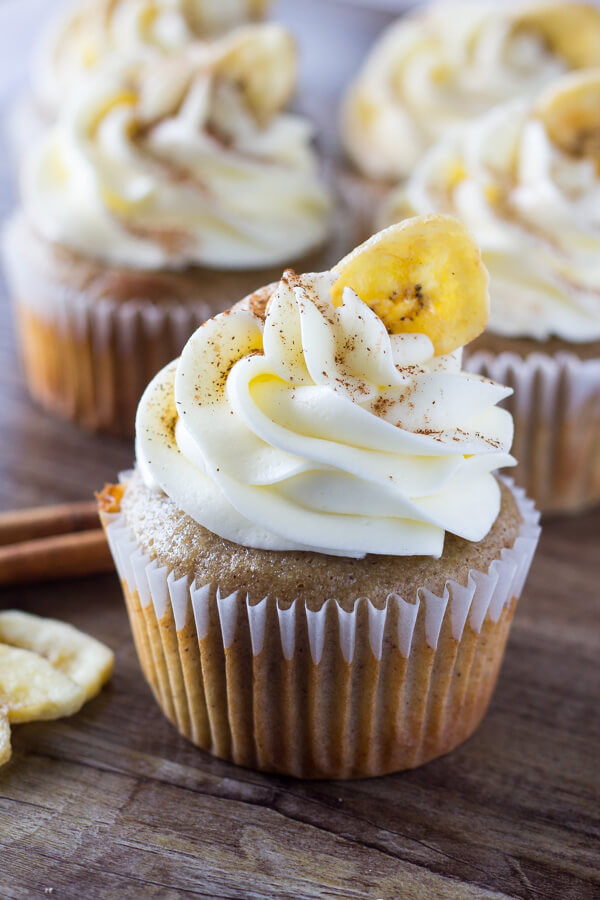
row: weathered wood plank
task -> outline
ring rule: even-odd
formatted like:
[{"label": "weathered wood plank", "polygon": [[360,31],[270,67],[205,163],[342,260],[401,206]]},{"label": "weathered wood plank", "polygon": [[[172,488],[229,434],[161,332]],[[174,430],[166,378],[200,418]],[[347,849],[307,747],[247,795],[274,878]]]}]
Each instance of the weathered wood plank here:
[{"label": "weathered wood plank", "polygon": [[[597,767],[589,749],[598,738],[598,723],[588,710],[596,678],[594,648],[581,646],[577,658],[577,677],[571,685],[569,660],[561,650],[562,632],[540,637],[528,625],[521,631],[519,615],[493,708],[476,736],[452,755],[421,770],[384,779],[343,784],[313,784],[267,777],[233,767],[201,754],[178,737],[155,706],[138,672],[115,579],[108,577],[88,586],[89,607],[82,606],[83,581],[58,602],[59,585],[30,592],[24,606],[38,612],[62,601],[65,618],[84,625],[94,609],[94,632],[117,648],[119,666],[112,686],[73,720],[15,728],[16,762],[10,767],[0,793],[7,801],[25,804],[25,815],[38,823],[40,841],[51,847],[46,828],[55,833],[54,815],[60,812],[62,841],[79,843],[82,829],[101,824],[103,852],[120,853],[120,824],[134,809],[152,854],[168,846],[168,868],[179,867],[175,848],[201,827],[203,847],[219,841],[205,823],[208,814],[229,841],[234,826],[261,821],[266,811],[287,823],[264,824],[264,833],[286,834],[294,849],[306,828],[319,848],[324,840],[342,840],[338,854],[394,861],[395,866],[419,867],[435,876],[450,877],[515,896],[593,897],[598,889],[598,814],[593,800],[597,787]],[[42,796],[50,810],[47,826],[36,805]],[[90,799],[90,786],[100,785],[101,810]],[[159,833],[151,831],[158,810],[162,818]],[[63,789],[63,770],[76,791]],[[314,872],[311,853],[306,853],[306,871]],[[224,852],[223,870],[228,873],[232,862]],[[388,863],[378,863],[378,873],[383,879]],[[385,882],[361,885],[365,892]],[[282,850],[281,861],[285,867],[292,864]],[[285,896],[279,884],[272,895]],[[204,863],[202,879],[211,873]],[[83,845],[93,839],[88,830]]]}]

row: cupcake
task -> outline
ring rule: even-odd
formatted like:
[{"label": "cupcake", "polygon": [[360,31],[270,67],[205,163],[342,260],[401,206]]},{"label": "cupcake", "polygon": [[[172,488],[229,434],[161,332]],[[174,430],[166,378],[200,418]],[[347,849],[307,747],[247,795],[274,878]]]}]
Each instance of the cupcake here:
[{"label": "cupcake", "polygon": [[[545,85],[567,70],[600,64],[600,11],[590,3],[554,2],[501,2],[497,0],[459,0],[435,3],[406,16],[386,30],[370,54],[343,101],[341,121],[342,143],[356,171],[345,173],[342,183],[358,211],[372,209],[385,191],[385,183],[407,177],[430,145],[453,127],[483,113],[498,103],[519,97],[535,95]],[[365,225],[372,228],[372,219],[365,219]]]},{"label": "cupcake", "polygon": [[[174,356],[201,321],[233,303],[256,285],[256,269],[270,282],[290,260],[308,257],[312,264],[328,265],[331,196],[320,178],[309,122],[283,111],[296,82],[296,58],[290,35],[278,25],[256,25],[241,29],[213,44],[195,44],[177,57],[144,67],[122,63],[108,66],[81,84],[63,108],[59,121],[30,152],[22,171],[22,206],[7,227],[4,243],[5,266],[14,302],[29,391],[44,407],[84,426],[126,435],[132,433],[137,402],[148,380]],[[344,231],[336,228],[336,241],[345,242]]]},{"label": "cupcake", "polygon": [[474,243],[460,222],[442,216],[414,220],[381,232],[328,272],[299,275],[288,269],[280,280],[205,323],[189,340],[181,356],[157,375],[142,397],[136,421],[136,469],[98,495],[101,516],[119,573],[142,669],[162,710],[180,732],[201,748],[240,765],[301,777],[340,778],[371,776],[416,766],[451,750],[471,735],[485,712],[500,666],[509,627],[538,538],[537,514],[523,492],[496,478],[494,469],[511,464],[512,420],[497,404],[510,390],[461,369],[461,347],[484,326],[488,308],[487,277]]},{"label": "cupcake", "polygon": [[20,159],[30,142],[56,119],[68,95],[83,77],[104,64],[108,56],[130,61],[146,62],[180,54],[193,42],[213,39],[242,24],[262,18],[267,12],[268,0],[236,0],[224,3],[217,0],[81,0],[73,4],[54,21],[43,37],[34,58],[32,90],[29,94],[19,97],[11,113],[8,128],[15,159]]},{"label": "cupcake", "polygon": [[522,99],[503,105],[444,139],[428,153],[407,183],[390,196],[383,209],[382,222],[391,222],[417,213],[444,212],[458,215],[475,234],[490,274],[491,314],[488,330],[468,348],[467,368],[512,386],[515,394],[505,401],[515,420],[515,454],[520,462],[515,477],[545,512],[574,512],[600,502],[600,275],[597,262],[600,255],[600,181],[598,163],[600,156],[600,68],[561,77],[533,101]]}]

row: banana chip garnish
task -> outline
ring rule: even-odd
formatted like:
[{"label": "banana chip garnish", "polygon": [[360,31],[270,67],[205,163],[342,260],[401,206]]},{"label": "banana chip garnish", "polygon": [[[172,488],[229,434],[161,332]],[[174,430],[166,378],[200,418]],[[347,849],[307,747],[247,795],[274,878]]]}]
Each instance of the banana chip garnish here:
[{"label": "banana chip garnish", "polygon": [[350,287],[381,319],[390,333],[421,333],[430,337],[437,355],[445,355],[466,344],[482,333],[488,322],[490,305],[488,289],[488,276],[478,248],[469,231],[460,221],[450,216],[434,215],[413,218],[392,226],[371,237],[334,267],[339,276],[331,291],[334,305],[342,304],[344,287]]},{"label": "banana chip garnish", "polygon": [[214,64],[216,74],[227,80],[235,82],[245,96],[250,107],[257,117],[267,119],[286,106],[295,89],[297,74],[297,53],[293,39],[286,29],[274,23],[258,26],[241,28],[214,46],[216,57]]},{"label": "banana chip garnish", "polygon": [[518,23],[521,27],[537,30],[545,39],[554,52],[563,58],[570,68],[576,69],[598,65],[600,58],[600,10],[590,2],[562,2],[556,0],[552,2],[534,4],[524,11]]},{"label": "banana chip garnish", "polygon": [[358,170],[369,177],[384,180],[397,180],[409,176],[427,149],[455,126],[484,114],[490,107],[521,97],[532,97],[561,73],[600,65],[600,9],[592,1],[560,0],[460,0],[451,3],[436,0],[408,14],[384,31],[344,97],[341,119],[342,138],[349,157]]},{"label": "banana chip garnish", "polygon": [[95,696],[113,672],[114,655],[105,645],[70,625],[53,619],[40,618],[15,610],[0,612],[0,642],[35,652],[46,659],[54,668],[67,676],[84,691],[84,697],[86,701]]},{"label": "banana chip garnish", "polygon": [[600,158],[600,67],[562,78],[558,83],[544,92],[537,105],[536,113],[544,124],[549,137],[553,143],[567,153],[575,156]]}]

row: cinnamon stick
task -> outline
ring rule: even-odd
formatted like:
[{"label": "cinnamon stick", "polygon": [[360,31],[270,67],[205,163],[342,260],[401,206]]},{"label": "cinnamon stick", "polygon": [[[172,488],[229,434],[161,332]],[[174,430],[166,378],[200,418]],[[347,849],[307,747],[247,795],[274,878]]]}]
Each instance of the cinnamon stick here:
[{"label": "cinnamon stick", "polygon": [[99,528],[78,533],[57,535],[26,541],[8,546],[0,547],[0,585],[52,580],[96,574],[115,570],[104,532]]},{"label": "cinnamon stick", "polygon": [[0,513],[0,547],[55,535],[67,534],[95,529],[99,528],[98,507],[96,501],[86,501],[4,512]]}]

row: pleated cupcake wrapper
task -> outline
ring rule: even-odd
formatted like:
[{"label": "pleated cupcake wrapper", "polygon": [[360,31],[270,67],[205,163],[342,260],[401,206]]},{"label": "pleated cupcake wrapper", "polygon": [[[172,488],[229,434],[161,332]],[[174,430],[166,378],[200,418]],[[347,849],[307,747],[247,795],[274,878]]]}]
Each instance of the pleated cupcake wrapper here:
[{"label": "pleated cupcake wrapper", "polygon": [[[179,355],[188,338],[202,323],[229,304],[233,297],[236,301],[255,288],[280,276],[281,269],[277,266],[254,272],[213,273],[217,279],[225,274],[235,280],[222,289],[207,281],[207,303],[200,298],[193,304],[177,302],[154,305],[144,299],[121,302],[107,298],[96,299],[40,276],[34,253],[23,239],[23,216],[19,213],[9,221],[2,234],[2,251],[5,269],[12,295],[27,383],[31,394],[46,409],[85,427],[125,436],[133,436],[137,405],[145,387],[159,370]],[[316,249],[297,265],[326,269],[356,244],[354,221],[341,203],[333,221],[331,239],[320,249]],[[330,173],[325,180],[333,180]]]},{"label": "pleated cupcake wrapper", "polygon": [[286,609],[272,595],[252,604],[244,590],[222,592],[217,584],[198,584],[157,565],[138,545],[121,514],[102,516],[108,539],[124,589],[133,634],[142,669],[163,711],[183,734],[205,750],[241,765],[303,777],[353,777],[375,775],[415,766],[452,749],[470,735],[486,710],[501,661],[515,603],[521,592],[540,535],[538,512],[520,489],[514,491],[524,521],[514,547],[504,550],[485,572],[472,570],[465,586],[449,580],[441,597],[422,587],[413,602],[391,593],[382,609],[363,597],[348,612],[334,599],[327,600],[317,612],[296,601]]},{"label": "pleated cupcake wrapper", "polygon": [[123,303],[107,298],[93,299],[80,292],[43,280],[19,248],[18,234],[9,226],[5,231],[2,245],[5,269],[11,290],[27,383],[32,396],[50,411],[93,430],[101,430],[125,436],[132,435],[138,402],[146,386],[159,369],[178,356],[188,338],[214,312],[208,304],[199,302],[193,306],[174,303],[154,306],[147,302],[129,301]]},{"label": "pleated cupcake wrapper", "polygon": [[510,472],[543,512],[575,512],[600,502],[600,359],[582,360],[570,354],[533,354],[525,359],[511,352],[495,355],[488,352],[478,352],[465,361],[466,368],[513,388],[514,394],[503,403],[514,417],[515,433],[512,451],[519,465]]}]

